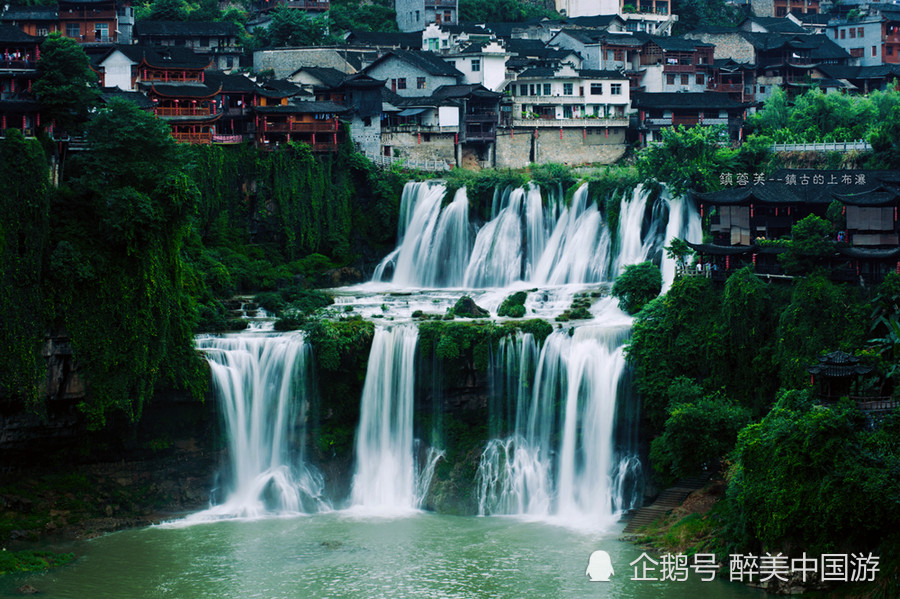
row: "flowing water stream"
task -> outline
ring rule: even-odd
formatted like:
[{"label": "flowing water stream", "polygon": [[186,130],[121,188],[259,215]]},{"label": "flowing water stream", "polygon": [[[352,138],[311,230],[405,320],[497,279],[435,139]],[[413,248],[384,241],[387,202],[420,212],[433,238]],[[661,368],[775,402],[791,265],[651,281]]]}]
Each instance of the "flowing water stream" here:
[{"label": "flowing water stream", "polygon": [[[590,309],[595,318],[557,328],[541,345],[525,332],[503,339],[490,359],[490,434],[471,486],[481,517],[451,517],[420,512],[442,451],[438,433],[415,438],[416,385],[430,384],[431,371],[417,370],[418,330],[410,316],[416,310],[441,314],[465,293],[492,313],[513,290],[528,290],[527,316],[551,319],[568,307],[576,293],[587,291],[600,296],[623,267],[649,259],[661,264],[665,287],[674,279],[674,266],[661,249],[675,236],[700,241],[699,218],[689,203],[637,188],[620,196],[616,231],[607,227],[608,216],[582,185],[567,202],[559,196],[543,197],[536,186],[496,192],[487,222],[478,222],[463,188],[449,200],[441,182],[409,183],[402,196],[397,248],[379,264],[371,284],[336,290],[339,309],[377,320],[360,406],[351,489],[348,497],[326,497],[324,475],[305,461],[304,444],[315,360],[302,334],[276,334],[259,328],[242,334],[197,339],[209,363],[227,431],[230,461],[209,509],[161,527],[113,534],[79,547],[84,556],[69,568],[27,579],[49,597],[608,597],[749,597],[756,592],[719,582],[639,582],[628,580],[639,549],[615,540],[622,512],[641,501],[641,465],[635,445],[634,409],[623,351],[632,321],[610,297],[599,297]],[[610,552],[618,577],[608,584],[590,583],[584,573],[589,556],[596,548]]]}]

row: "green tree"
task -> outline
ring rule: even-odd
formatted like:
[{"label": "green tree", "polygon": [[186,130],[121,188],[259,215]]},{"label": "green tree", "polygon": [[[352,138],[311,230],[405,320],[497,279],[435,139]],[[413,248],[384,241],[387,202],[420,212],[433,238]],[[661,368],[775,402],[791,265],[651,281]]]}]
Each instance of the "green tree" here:
[{"label": "green tree", "polygon": [[519,22],[546,17],[553,19],[562,17],[556,11],[546,8],[540,4],[523,0],[497,0],[490,2],[481,2],[477,0],[459,0],[459,21],[464,22]]},{"label": "green tree", "polygon": [[673,382],[669,390],[668,416],[662,434],[652,441],[650,455],[654,469],[664,475],[675,478],[697,475],[731,452],[734,447],[738,433],[749,421],[749,410],[737,405],[720,395],[708,396],[703,394],[701,387],[688,379],[681,377]]},{"label": "green tree", "polygon": [[788,274],[803,274],[808,273],[821,266],[822,261],[830,257],[834,254],[835,243],[833,239],[833,227],[830,222],[815,215],[810,214],[792,226],[791,240],[787,251],[777,257],[779,261]]},{"label": "green tree", "polygon": [[46,376],[45,363],[39,352],[47,327],[43,286],[45,254],[50,222],[50,196],[48,181],[48,164],[40,145],[36,140],[26,140],[18,129],[8,129],[0,143],[0,178],[3,182],[3,191],[0,195],[0,213],[4,214],[0,222],[0,304],[3,308],[0,318],[0,398],[23,398],[34,406],[39,397],[41,376]]},{"label": "green tree", "polygon": [[776,335],[777,341],[772,363],[778,368],[781,386],[788,388],[801,388],[808,384],[809,376],[805,368],[814,363],[821,353],[840,349],[851,353],[861,347],[865,337],[866,320],[857,289],[833,283],[820,273],[797,281],[793,289],[790,302],[780,314]]},{"label": "green tree", "polygon": [[356,31],[371,31],[386,32],[397,31],[396,13],[393,7],[393,3],[385,0],[377,0],[371,3],[363,3],[356,0],[337,0],[332,2],[329,14],[332,30],[345,32]]},{"label": "green tree", "polygon": [[718,354],[720,342],[716,316],[719,312],[720,298],[710,280],[702,277],[685,277],[676,280],[666,294],[649,302],[637,315],[633,327],[632,338],[627,348],[627,360],[635,368],[635,387],[642,397],[642,416],[649,421],[651,435],[660,432],[667,417],[668,391],[671,382],[680,375],[702,382],[711,377],[714,358]]},{"label": "green tree", "polygon": [[773,289],[756,276],[752,268],[748,266],[733,273],[724,286],[720,316],[722,345],[716,364],[716,380],[725,389],[727,395],[745,406],[752,406],[756,415],[760,416],[770,403],[777,388],[777,370],[771,362],[772,346],[778,311],[782,306],[773,295]]},{"label": "green tree", "polygon": [[113,100],[93,118],[86,131],[90,150],[71,162],[72,170],[81,173],[54,208],[53,252],[51,258],[51,285],[55,303],[59,308],[56,322],[69,332],[78,366],[88,385],[87,397],[79,405],[93,428],[100,428],[114,412],[136,421],[160,382],[183,387],[200,397],[206,385],[201,365],[191,346],[197,307],[190,295],[195,284],[180,255],[197,202],[197,189],[184,170],[167,125],[125,100]]},{"label": "green tree", "polygon": [[720,173],[734,171],[736,151],[720,146],[724,132],[721,127],[687,127],[661,129],[661,142],[642,149],[637,158],[637,168],[643,180],[655,180],[667,183],[675,195],[680,195],[690,189],[706,192],[720,188]]},{"label": "green tree", "polygon": [[303,11],[295,10],[285,6],[281,6],[272,12],[272,20],[266,30],[262,31],[258,30],[258,43],[265,46],[281,47],[292,46],[308,46],[323,45],[332,40],[328,35],[329,21],[327,15],[316,17],[310,17]]},{"label": "green tree", "polygon": [[626,266],[622,274],[617,277],[611,292],[613,296],[619,298],[622,309],[630,314],[635,314],[640,311],[647,302],[659,295],[662,285],[662,276],[659,268],[650,261]]},{"label": "green tree", "polygon": [[99,97],[96,74],[90,69],[90,60],[76,40],[64,37],[57,33],[51,33],[41,46],[41,55],[37,67],[39,78],[33,85],[33,89],[39,101],[44,122],[54,121],[61,131],[76,133],[87,119],[90,110],[96,103]]},{"label": "green tree", "polygon": [[760,422],[746,427],[739,435],[727,490],[729,531],[733,541],[744,550],[782,551],[791,555],[839,551],[857,552],[875,548],[885,535],[898,529],[900,518],[896,509],[896,499],[900,493],[900,419],[895,415],[887,416],[877,431],[866,431],[865,416],[847,401],[828,407],[814,404],[806,391],[786,391],[781,394],[771,412]]},{"label": "green tree", "polygon": [[718,26],[731,27],[739,24],[745,15],[743,10],[731,4],[727,4],[722,0],[673,0],[672,5],[672,13],[679,15],[673,34],[678,35],[691,31],[699,27]]}]

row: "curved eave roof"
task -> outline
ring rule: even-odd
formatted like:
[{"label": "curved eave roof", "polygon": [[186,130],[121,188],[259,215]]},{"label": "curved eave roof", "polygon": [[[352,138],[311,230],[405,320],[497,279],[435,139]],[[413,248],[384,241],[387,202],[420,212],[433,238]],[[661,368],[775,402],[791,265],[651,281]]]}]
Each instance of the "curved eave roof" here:
[{"label": "curved eave roof", "polygon": [[197,84],[155,83],[150,86],[150,92],[161,97],[198,99],[211,99],[222,91],[221,83],[215,90],[203,84]]},{"label": "curved eave roof", "polygon": [[846,205],[861,206],[883,206],[896,204],[900,198],[897,193],[889,190],[882,189],[880,190],[874,190],[857,194],[833,194],[836,199]]},{"label": "curved eave roof", "polygon": [[686,242],[689,247],[700,254],[709,255],[714,255],[731,256],[757,253],[759,248],[755,245],[743,246],[725,246],[710,244]]}]

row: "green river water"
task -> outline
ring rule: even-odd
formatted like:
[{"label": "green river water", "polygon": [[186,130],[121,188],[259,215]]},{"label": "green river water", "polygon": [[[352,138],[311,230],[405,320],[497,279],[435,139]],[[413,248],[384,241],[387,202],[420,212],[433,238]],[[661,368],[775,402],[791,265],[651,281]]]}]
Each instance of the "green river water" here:
[{"label": "green river water", "polygon": [[[161,526],[115,533],[73,546],[78,559],[69,566],[40,574],[5,577],[0,581],[0,597],[22,597],[15,589],[27,583],[40,592],[39,597],[67,599],[141,599],[145,598],[210,599],[239,599],[352,598],[357,599],[456,598],[699,598],[722,599],[766,596],[763,592],[725,581],[704,582],[692,571],[685,582],[637,581],[631,563],[642,554],[640,547],[616,540],[622,526],[604,533],[585,533],[561,526],[506,517],[458,517],[421,513],[393,519],[358,516],[346,511],[323,514],[247,521],[222,521],[184,526]],[[600,549],[609,552],[615,572],[609,582],[591,582],[585,572],[591,552]]]}]

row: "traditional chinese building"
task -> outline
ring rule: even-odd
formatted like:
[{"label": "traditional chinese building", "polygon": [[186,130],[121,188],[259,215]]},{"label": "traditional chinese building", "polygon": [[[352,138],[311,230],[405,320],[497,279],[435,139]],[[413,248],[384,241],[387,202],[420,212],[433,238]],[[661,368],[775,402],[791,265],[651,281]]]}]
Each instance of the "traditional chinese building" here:
[{"label": "traditional chinese building", "polygon": [[37,78],[37,61],[40,57],[39,38],[28,35],[9,25],[0,25],[0,134],[7,128],[21,129],[26,135],[33,134],[40,125],[39,105],[32,93],[32,84]]},{"label": "traditional chinese building", "polygon": [[692,245],[703,261],[716,264],[721,274],[752,262],[761,274],[784,275],[775,257],[787,249],[779,240],[789,240],[794,224],[810,215],[835,218],[835,209],[840,206],[839,229],[833,234],[834,254],[822,259],[822,266],[832,268],[832,277],[841,280],[879,282],[887,272],[900,272],[900,173],[893,171],[844,171],[782,170],[769,177],[758,174],[723,174],[723,183],[731,186],[721,191],[692,194],[702,215],[708,220],[713,243]]}]

